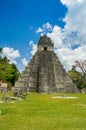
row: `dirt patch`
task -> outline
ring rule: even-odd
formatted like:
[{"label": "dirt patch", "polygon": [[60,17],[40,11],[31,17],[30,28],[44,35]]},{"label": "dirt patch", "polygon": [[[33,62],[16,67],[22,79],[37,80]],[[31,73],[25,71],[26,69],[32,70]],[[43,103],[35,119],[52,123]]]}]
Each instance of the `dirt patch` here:
[{"label": "dirt patch", "polygon": [[63,96],[55,96],[51,98],[58,98],[69,99],[77,99],[79,97],[75,97]]}]

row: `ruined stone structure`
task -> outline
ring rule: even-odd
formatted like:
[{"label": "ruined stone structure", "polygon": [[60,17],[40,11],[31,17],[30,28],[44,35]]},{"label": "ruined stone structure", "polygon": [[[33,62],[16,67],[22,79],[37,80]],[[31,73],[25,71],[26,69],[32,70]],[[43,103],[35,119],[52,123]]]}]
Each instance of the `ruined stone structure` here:
[{"label": "ruined stone structure", "polygon": [[49,37],[45,36],[42,36],[39,41],[37,47],[37,51],[33,57],[30,62],[25,69],[21,74],[18,80],[15,85],[15,90],[16,90],[31,91],[42,93],[46,93],[63,92],[76,92],[76,87],[74,83],[72,81],[68,76],[65,70],[59,60],[54,51],[54,46]]},{"label": "ruined stone structure", "polygon": [[7,89],[8,84],[4,82],[4,84],[1,80],[0,85],[0,93],[8,90]]}]

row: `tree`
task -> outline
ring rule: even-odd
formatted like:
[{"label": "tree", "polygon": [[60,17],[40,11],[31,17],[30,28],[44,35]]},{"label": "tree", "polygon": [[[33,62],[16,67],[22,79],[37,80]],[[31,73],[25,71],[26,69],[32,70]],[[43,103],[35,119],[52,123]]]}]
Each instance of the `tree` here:
[{"label": "tree", "polygon": [[78,70],[74,70],[73,67],[69,72],[68,70],[68,74],[70,78],[71,78],[74,83],[76,83],[77,87],[78,89],[79,87],[80,92],[83,87],[82,86],[82,73],[77,71]]},{"label": "tree", "polygon": [[0,52],[1,54],[3,49],[1,48],[0,48]]},{"label": "tree", "polygon": [[[68,73],[70,77],[73,81],[74,82],[78,85],[77,86],[81,92],[81,88],[82,89],[86,87],[86,60],[82,60],[78,61],[79,60],[75,61],[74,65],[72,67],[72,71],[71,69]],[[80,71],[80,72],[76,70],[79,69]]]},{"label": "tree", "polygon": [[13,64],[8,64],[5,70],[5,77],[6,81],[8,81],[13,87],[14,85],[16,80],[17,80],[19,73],[15,65]]},{"label": "tree", "polygon": [[85,76],[86,72],[86,60],[79,60],[81,61],[77,60],[76,59],[74,66],[73,64],[73,68],[77,69],[76,68],[82,69],[81,70],[82,72]]},{"label": "tree", "polygon": [[1,60],[2,49],[1,47],[0,50],[0,58]]},{"label": "tree", "polygon": [[10,87],[11,86],[14,86],[15,82],[18,78],[19,74],[19,72],[15,64],[9,64],[9,59],[8,61],[7,57],[2,58],[1,56],[0,59],[0,80],[8,83]]}]

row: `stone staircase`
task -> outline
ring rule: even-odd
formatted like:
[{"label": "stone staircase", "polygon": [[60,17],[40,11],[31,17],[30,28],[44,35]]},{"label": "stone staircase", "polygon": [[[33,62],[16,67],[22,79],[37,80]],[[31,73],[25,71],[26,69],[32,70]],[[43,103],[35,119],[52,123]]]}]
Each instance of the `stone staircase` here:
[{"label": "stone staircase", "polygon": [[15,90],[20,89],[24,91],[30,91],[42,93],[47,93],[64,92],[75,92],[77,91],[76,86],[68,76],[65,70],[60,62],[58,58],[54,52],[54,47],[51,41],[47,36],[42,36],[44,37],[41,37],[38,43],[37,50],[37,51],[33,57],[28,64],[24,71],[23,71],[15,85]]}]

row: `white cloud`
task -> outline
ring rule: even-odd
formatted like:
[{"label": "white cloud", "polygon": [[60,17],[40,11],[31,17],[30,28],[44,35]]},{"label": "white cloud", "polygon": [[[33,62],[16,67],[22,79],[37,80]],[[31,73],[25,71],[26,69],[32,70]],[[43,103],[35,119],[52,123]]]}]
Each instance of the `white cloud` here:
[{"label": "white cloud", "polygon": [[39,27],[36,31],[36,33],[41,33],[41,35],[43,35],[47,33],[48,32],[52,32],[52,28],[53,28],[51,24],[48,22],[47,23],[42,25],[42,27]]},{"label": "white cloud", "polygon": [[[42,25],[42,27],[38,28],[38,32],[36,33],[40,33],[42,35],[46,34],[50,37],[54,44],[55,50],[56,53],[63,65],[66,70],[70,70],[72,66],[73,65],[75,60],[85,60],[86,58],[86,0],[60,0],[60,2],[68,8],[68,10],[65,16],[65,17],[61,20],[65,22],[65,24],[64,28],[62,28],[57,25],[56,25],[53,27],[48,21],[47,23]],[[48,27],[51,30],[49,31],[48,32]]]},{"label": "white cloud", "polygon": [[23,57],[22,62],[24,66],[27,66],[28,62],[25,57],[24,59]]},{"label": "white cloud", "polygon": [[31,40],[29,43],[30,46],[34,44],[35,43]]},{"label": "white cloud", "polygon": [[20,57],[20,54],[18,50],[14,50],[13,48],[8,47],[4,47],[2,51],[2,52],[1,56],[4,57],[6,56],[10,61],[10,63],[12,63],[16,64],[16,62],[17,64],[16,59]]},{"label": "white cloud", "polygon": [[62,4],[68,6],[66,7],[73,6],[78,3],[78,4],[82,4],[81,3],[85,1],[83,0],[74,0],[76,1],[72,0],[60,0]]},{"label": "white cloud", "polygon": [[63,37],[64,37],[62,32],[64,31],[60,28],[60,27],[55,25],[53,28],[52,33],[47,33],[47,35],[51,38],[53,43],[54,43],[54,47],[56,48],[60,48],[63,47]]},{"label": "white cloud", "polygon": [[52,31],[52,25],[48,22],[45,24],[43,24],[43,28],[46,29],[51,29]]},{"label": "white cloud", "polygon": [[36,32],[38,33],[42,33],[43,31],[43,29],[39,27]]},{"label": "white cloud", "polygon": [[37,45],[33,44],[31,54],[34,55],[37,50]]},{"label": "white cloud", "polygon": [[[65,21],[66,24],[64,28],[66,32],[70,35],[72,32],[76,32],[77,34],[77,42],[80,44],[84,44],[85,46],[86,42],[85,44],[86,40],[86,28],[85,30],[86,26],[86,19],[85,21],[86,17],[86,5],[85,7],[86,3],[86,0],[74,0],[76,1],[72,0],[61,0],[64,5],[64,2],[67,7],[68,5],[68,13],[67,13],[65,18],[62,20]],[[68,3],[69,1],[69,5]]]},{"label": "white cloud", "polygon": [[31,52],[30,52],[33,56],[37,50],[37,45],[35,44],[34,43],[32,40],[29,42],[29,44],[32,48]]},{"label": "white cloud", "polygon": [[65,47],[55,50],[55,51],[63,65],[66,70],[70,70],[72,66],[74,63],[74,61],[83,59],[84,61],[86,58],[86,45],[82,46],[81,46],[77,48],[72,50],[71,48],[67,48]]},{"label": "white cloud", "polygon": [[79,60],[82,59],[82,60],[86,59],[86,28],[85,30],[86,26],[86,9],[85,4],[86,6],[86,1],[84,0],[61,0],[62,4],[66,5],[66,6],[68,9],[68,11],[64,19],[62,20],[65,21],[65,25],[63,29],[57,25],[54,26],[52,33],[47,33],[47,35],[51,38],[54,43],[56,53],[61,61],[66,70],[67,70],[71,69],[72,63],[73,65],[75,60]]}]

